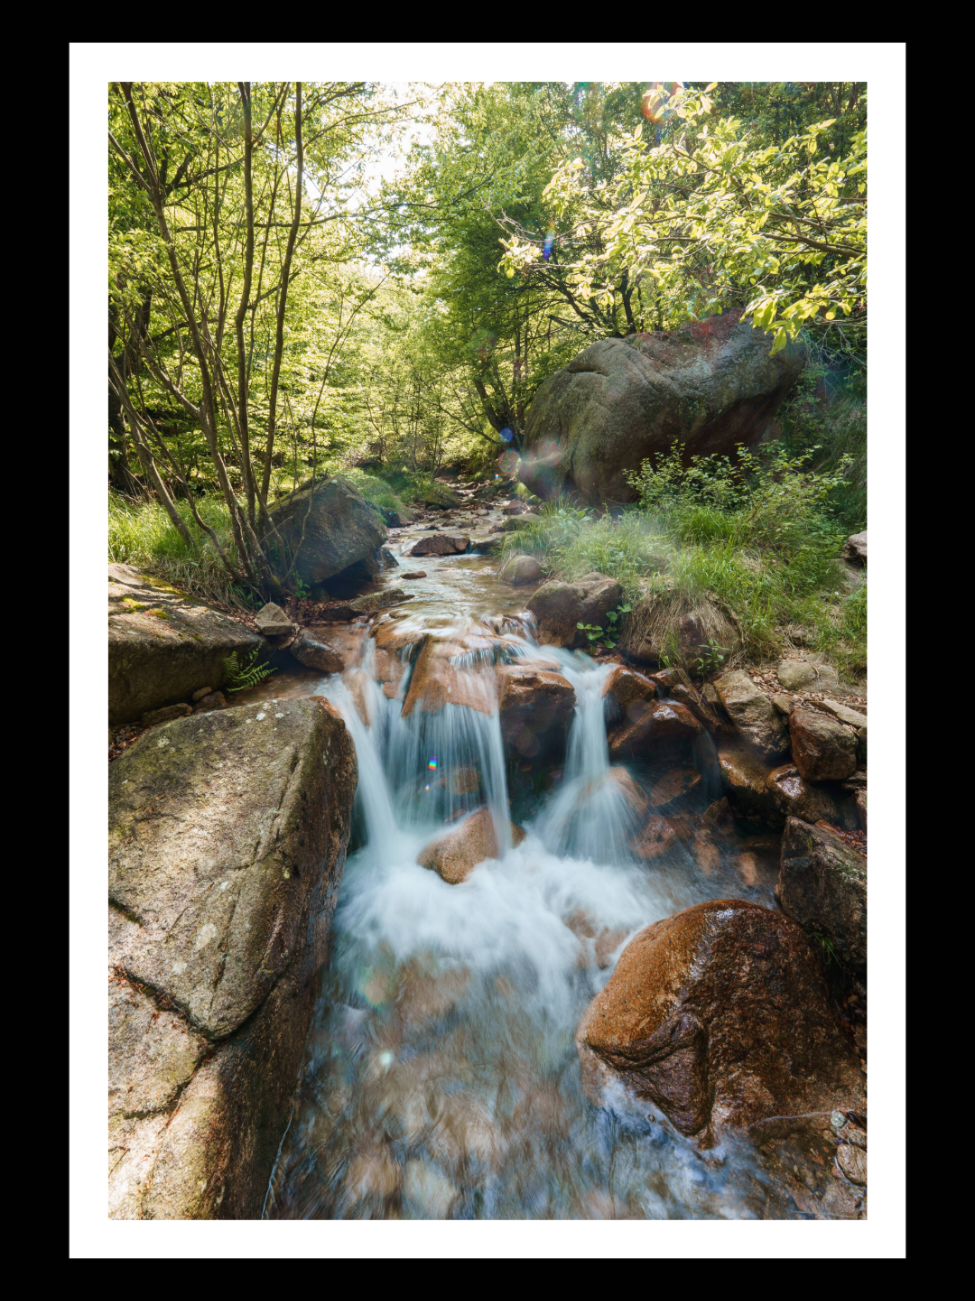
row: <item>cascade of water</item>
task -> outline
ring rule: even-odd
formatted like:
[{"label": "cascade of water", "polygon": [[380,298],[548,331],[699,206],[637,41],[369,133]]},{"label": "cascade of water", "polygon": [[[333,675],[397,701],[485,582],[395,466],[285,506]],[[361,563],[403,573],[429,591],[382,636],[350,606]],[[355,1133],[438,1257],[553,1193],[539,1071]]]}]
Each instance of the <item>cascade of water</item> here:
[{"label": "cascade of water", "polygon": [[627,845],[635,824],[635,811],[625,789],[610,769],[605,716],[604,686],[612,665],[600,665],[581,653],[572,653],[546,646],[545,655],[555,658],[576,692],[576,706],[569,736],[563,785],[539,820],[538,832],[551,851],[604,863],[624,863],[633,857]]}]

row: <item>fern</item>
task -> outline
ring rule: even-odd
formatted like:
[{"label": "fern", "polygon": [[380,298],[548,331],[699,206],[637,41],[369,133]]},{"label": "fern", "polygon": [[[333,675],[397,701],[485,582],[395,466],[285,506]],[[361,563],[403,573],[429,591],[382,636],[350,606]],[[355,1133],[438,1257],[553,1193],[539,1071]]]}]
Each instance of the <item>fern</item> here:
[{"label": "fern", "polygon": [[228,691],[233,692],[240,691],[255,686],[276,670],[266,664],[258,664],[257,660],[262,648],[255,647],[242,664],[236,651],[223,660],[224,673]]}]

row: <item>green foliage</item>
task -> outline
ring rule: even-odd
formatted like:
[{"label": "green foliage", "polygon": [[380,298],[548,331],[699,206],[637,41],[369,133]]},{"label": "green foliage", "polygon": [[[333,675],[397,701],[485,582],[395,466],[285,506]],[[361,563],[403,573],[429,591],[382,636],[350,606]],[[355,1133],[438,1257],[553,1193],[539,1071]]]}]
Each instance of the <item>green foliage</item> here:
[{"label": "green foliage", "polygon": [[255,686],[276,670],[268,665],[259,662],[259,658],[263,653],[263,647],[255,647],[241,660],[237,651],[232,652],[230,656],[223,660],[224,675],[228,692],[236,692]]},{"label": "green foliage", "polygon": [[[177,587],[244,609],[253,605],[253,588],[230,582],[219,556],[208,539],[203,539],[197,553],[189,548],[161,505],[151,500],[134,501],[110,491],[108,505],[108,563],[124,563],[156,573]],[[207,526],[212,528],[225,552],[235,555],[228,507],[223,500],[210,496],[200,499],[196,507]],[[176,506],[192,533],[200,536],[187,504],[181,500]]]},{"label": "green foliage", "polygon": [[517,552],[532,555],[557,577],[572,580],[594,570],[606,574],[621,582],[626,600],[637,596],[642,578],[666,565],[667,547],[659,532],[638,512],[626,512],[616,521],[608,515],[597,517],[591,509],[578,509],[564,498],[540,506],[539,518],[506,538],[501,548],[504,556]]}]

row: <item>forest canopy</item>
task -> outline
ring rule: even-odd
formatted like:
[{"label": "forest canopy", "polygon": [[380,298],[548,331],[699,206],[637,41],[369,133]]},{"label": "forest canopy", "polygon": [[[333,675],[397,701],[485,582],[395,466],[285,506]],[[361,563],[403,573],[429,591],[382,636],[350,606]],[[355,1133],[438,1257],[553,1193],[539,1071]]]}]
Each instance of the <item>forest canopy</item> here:
[{"label": "forest canopy", "polygon": [[[865,521],[866,187],[866,87],[857,83],[454,83],[436,87],[349,83],[113,83],[109,93],[109,477],[116,522],[147,496],[167,518],[187,556],[206,556],[236,582],[276,590],[261,530],[277,498],[309,480],[341,471],[358,477],[376,499],[395,500],[452,464],[493,473],[498,454],[521,447],[528,407],[540,384],[591,341],[677,326],[737,307],[780,348],[801,333],[814,364],[780,421],[787,448],[826,470],[842,466],[841,515],[851,529]],[[390,165],[397,140],[404,145],[399,167]]]}]

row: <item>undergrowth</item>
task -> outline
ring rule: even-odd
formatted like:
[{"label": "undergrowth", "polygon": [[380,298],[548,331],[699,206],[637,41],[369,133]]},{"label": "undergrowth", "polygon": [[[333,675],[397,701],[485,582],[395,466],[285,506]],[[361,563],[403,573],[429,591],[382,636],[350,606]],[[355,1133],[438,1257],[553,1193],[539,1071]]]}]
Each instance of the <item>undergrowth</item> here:
[{"label": "undergrowth", "polygon": [[614,518],[577,508],[565,498],[542,507],[538,519],[504,540],[504,555],[520,552],[534,556],[551,576],[570,581],[593,569],[618,579],[628,600],[641,599],[659,609],[663,595],[678,614],[711,603],[732,613],[744,653],[754,661],[767,660],[795,644],[827,652],[845,672],[860,676],[866,667],[866,577],[853,584],[839,553],[846,533],[832,498],[847,488],[851,457],[842,453],[831,470],[810,469],[816,447],[794,455],[778,443],[754,453],[740,449],[737,462],[725,457],[696,457],[684,467],[677,447],[654,468],[648,461],[630,478],[640,502]]},{"label": "undergrowth", "polygon": [[[154,501],[137,501],[110,491],[108,506],[108,563],[124,563],[156,574],[178,587],[241,609],[248,609],[261,602],[248,586],[232,582],[209,538],[198,528],[186,503],[177,501],[177,507],[185,520],[192,537],[198,540],[199,553],[195,555],[177,531],[162,505]],[[226,554],[233,558],[235,554],[228,507],[217,497],[201,497],[197,502],[198,512],[208,527],[212,528]]]}]

